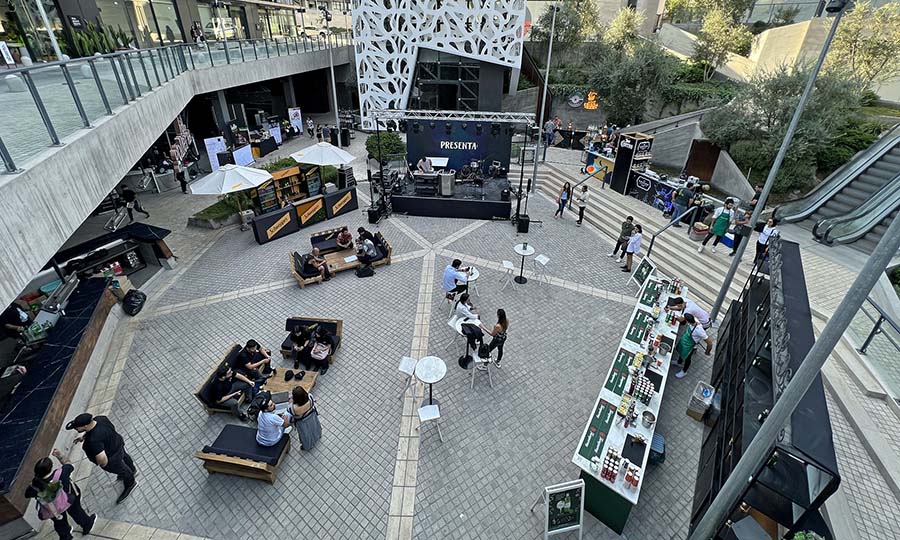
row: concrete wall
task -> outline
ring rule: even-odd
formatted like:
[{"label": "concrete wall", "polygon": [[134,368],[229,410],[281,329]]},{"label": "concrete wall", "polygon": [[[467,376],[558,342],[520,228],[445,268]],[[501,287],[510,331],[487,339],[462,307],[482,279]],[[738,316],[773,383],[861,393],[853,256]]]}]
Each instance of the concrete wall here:
[{"label": "concrete wall", "polygon": [[734,196],[746,201],[752,198],[754,191],[742,172],[725,150],[720,152],[711,182],[716,189],[729,195]]},{"label": "concrete wall", "polygon": [[680,169],[685,165],[693,140],[703,136],[698,123],[692,123],[659,131],[655,134],[652,149],[652,163]]},{"label": "concrete wall", "polygon": [[[0,175],[0,227],[4,232],[0,252],[0,305],[7,305],[15,298],[166,128],[195,95],[328,67],[327,50],[187,72],[126,106],[116,109],[113,116],[98,120],[92,129],[79,131],[64,140],[64,146],[49,148],[23,165],[26,171],[15,175]],[[334,50],[336,65],[351,62],[352,52],[348,47]]]}]

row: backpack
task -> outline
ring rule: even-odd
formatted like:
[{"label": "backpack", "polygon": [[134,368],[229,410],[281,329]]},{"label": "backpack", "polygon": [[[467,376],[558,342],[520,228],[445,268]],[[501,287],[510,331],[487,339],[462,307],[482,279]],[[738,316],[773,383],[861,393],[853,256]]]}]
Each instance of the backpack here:
[{"label": "backpack", "polygon": [[360,278],[369,277],[374,276],[375,272],[372,268],[367,266],[368,267],[361,267],[356,269],[356,276]]},{"label": "backpack", "polygon": [[46,488],[39,493],[36,499],[39,520],[56,519],[67,510],[71,505],[69,495],[64,488],[60,479],[61,473],[61,469],[56,469],[53,473],[51,481]]},{"label": "backpack", "polygon": [[261,391],[253,397],[248,407],[246,414],[255,420],[263,408],[271,399],[271,392],[267,391]]}]

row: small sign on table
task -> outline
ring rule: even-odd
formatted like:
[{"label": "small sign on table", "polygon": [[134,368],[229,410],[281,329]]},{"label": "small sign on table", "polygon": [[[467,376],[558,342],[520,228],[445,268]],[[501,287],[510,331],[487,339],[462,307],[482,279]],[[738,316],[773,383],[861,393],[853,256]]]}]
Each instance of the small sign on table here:
[{"label": "small sign on table", "polygon": [[531,513],[539,503],[543,502],[545,518],[544,535],[545,540],[551,536],[577,530],[579,540],[582,538],[584,506],[584,480],[578,480],[546,487],[530,509]]}]

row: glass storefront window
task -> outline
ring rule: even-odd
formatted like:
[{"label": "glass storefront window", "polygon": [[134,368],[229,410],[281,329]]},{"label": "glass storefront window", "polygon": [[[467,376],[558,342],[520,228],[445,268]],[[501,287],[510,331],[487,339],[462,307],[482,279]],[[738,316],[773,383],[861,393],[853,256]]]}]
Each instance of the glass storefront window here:
[{"label": "glass storefront window", "polygon": [[182,35],[180,21],[174,3],[170,0],[151,0],[151,5],[156,18],[156,26],[161,35],[157,35],[155,38],[158,43],[170,44],[183,42],[184,39]]},{"label": "glass storefront window", "polygon": [[249,38],[247,27],[246,13],[243,6],[229,6],[214,8],[209,4],[199,3],[198,7],[200,14],[200,19],[206,39],[211,40],[232,39],[245,39]]},{"label": "glass storefront window", "polygon": [[[96,0],[96,4],[100,13],[100,19],[104,27],[115,32],[118,44],[128,47],[133,46],[137,46],[134,29],[136,28],[132,8],[132,4],[123,0]],[[121,43],[123,34],[130,41],[127,43]]]},{"label": "glass storefront window", "polygon": [[[30,56],[33,60],[45,59],[50,60],[56,56],[51,44],[50,39],[35,2],[26,2],[22,0],[10,0],[9,7],[3,10],[6,22],[4,26],[5,41],[22,43],[21,54]],[[64,55],[68,53],[63,35],[62,26],[57,10],[53,2],[42,1],[42,3],[53,31]],[[13,22],[13,17],[17,17],[19,24],[18,28]],[[15,12],[14,16],[11,12]]]}]

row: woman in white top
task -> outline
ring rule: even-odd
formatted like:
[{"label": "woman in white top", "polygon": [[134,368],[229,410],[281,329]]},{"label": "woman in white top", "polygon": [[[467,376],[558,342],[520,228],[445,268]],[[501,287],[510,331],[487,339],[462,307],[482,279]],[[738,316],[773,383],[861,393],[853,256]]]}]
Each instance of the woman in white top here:
[{"label": "woman in white top", "polygon": [[780,236],[780,231],[776,228],[777,224],[777,220],[774,218],[769,218],[766,224],[763,228],[758,238],[754,260],[754,265],[761,264],[767,254],[769,240],[773,237]]},{"label": "woman in white top", "polygon": [[481,329],[481,324],[478,315],[474,313],[474,307],[470,301],[469,293],[462,293],[454,308],[454,315],[464,320],[468,320],[463,326],[469,328],[464,328],[464,335],[466,336],[468,347],[475,351],[482,342],[484,335]]},{"label": "woman in white top", "polygon": [[622,266],[622,271],[630,273],[632,268],[633,256],[639,253],[642,239],[642,228],[639,224],[634,226],[633,232],[629,239],[625,250],[626,252],[626,264]]}]

